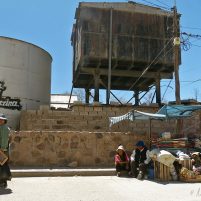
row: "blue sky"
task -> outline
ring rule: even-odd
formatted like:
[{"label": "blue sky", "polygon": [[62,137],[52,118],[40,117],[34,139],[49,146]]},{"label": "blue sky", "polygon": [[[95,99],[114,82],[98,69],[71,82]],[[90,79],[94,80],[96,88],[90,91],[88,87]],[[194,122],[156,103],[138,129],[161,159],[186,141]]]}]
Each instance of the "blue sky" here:
[{"label": "blue sky", "polygon": [[[1,21],[0,26],[0,35],[2,36],[11,37],[35,44],[49,52],[53,58],[52,69],[52,80],[51,93],[61,93],[70,92],[72,83],[72,49],[70,41],[71,32],[74,19],[75,10],[79,2],[78,0],[0,0],[0,17]],[[182,51],[182,64],[180,67],[181,95],[181,99],[194,98],[196,95],[201,102],[201,64],[200,60],[201,56],[201,40],[197,40],[193,38],[189,40],[191,41],[193,45],[188,51]],[[184,32],[201,35],[201,20],[200,0],[177,0],[178,11],[182,14],[180,23],[182,32]],[[174,4],[174,0],[138,0],[134,1],[137,2],[150,5],[150,3],[166,7],[172,7]],[[165,95],[164,100],[174,100],[174,81],[173,79]],[[161,82],[162,90],[162,97],[170,80],[164,80]],[[116,95],[121,98],[126,96],[130,99],[130,94],[126,92],[121,92],[117,91]],[[123,0],[115,0],[115,2],[127,2]],[[96,0],[97,2],[101,2],[100,0]],[[113,2],[111,0],[107,2]]]}]

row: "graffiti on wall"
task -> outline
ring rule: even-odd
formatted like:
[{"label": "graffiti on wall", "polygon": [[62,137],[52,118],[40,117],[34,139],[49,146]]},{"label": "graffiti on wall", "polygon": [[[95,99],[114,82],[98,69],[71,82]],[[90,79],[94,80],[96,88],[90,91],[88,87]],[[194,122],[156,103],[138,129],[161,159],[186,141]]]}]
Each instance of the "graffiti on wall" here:
[{"label": "graffiti on wall", "polygon": [[0,108],[10,109],[15,110],[21,110],[22,107],[20,103],[20,99],[12,98],[8,96],[4,97],[3,94],[3,92],[6,90],[7,86],[6,88],[5,83],[4,81],[0,81]]}]

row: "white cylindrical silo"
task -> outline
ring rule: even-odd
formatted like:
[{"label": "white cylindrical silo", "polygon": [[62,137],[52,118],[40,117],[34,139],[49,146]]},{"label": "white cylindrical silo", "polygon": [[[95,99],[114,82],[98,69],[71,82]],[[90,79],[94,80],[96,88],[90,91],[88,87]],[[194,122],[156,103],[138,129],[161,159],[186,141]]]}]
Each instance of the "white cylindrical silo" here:
[{"label": "white cylindrical silo", "polygon": [[[48,52],[41,48],[35,45],[23,41],[5,37],[0,37],[0,81],[4,81],[7,88],[2,95],[4,97],[8,96],[12,98],[17,98],[21,100],[22,110],[31,109],[38,109],[40,105],[50,105],[51,81],[51,69],[52,57]],[[19,125],[19,121],[20,111],[16,110],[4,109],[0,108],[0,113],[3,113],[7,115],[9,124],[15,130]]]}]

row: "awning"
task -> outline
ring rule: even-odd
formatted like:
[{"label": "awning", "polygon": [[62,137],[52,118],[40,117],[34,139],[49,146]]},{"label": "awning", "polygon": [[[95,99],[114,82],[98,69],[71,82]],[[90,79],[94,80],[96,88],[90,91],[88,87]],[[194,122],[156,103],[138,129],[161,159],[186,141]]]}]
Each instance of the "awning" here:
[{"label": "awning", "polygon": [[130,120],[132,121],[137,120],[143,120],[156,119],[160,120],[175,119],[180,119],[192,116],[192,112],[197,110],[201,110],[201,105],[192,105],[188,106],[182,105],[165,105],[156,113],[149,113],[136,110],[132,110],[122,116],[110,117],[109,116],[110,128],[112,125],[124,120]]}]

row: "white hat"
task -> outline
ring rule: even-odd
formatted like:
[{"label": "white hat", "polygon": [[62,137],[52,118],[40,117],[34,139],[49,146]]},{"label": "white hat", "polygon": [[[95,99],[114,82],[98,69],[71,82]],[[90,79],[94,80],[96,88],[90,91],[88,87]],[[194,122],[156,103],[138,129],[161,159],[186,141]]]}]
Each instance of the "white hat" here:
[{"label": "white hat", "polygon": [[192,155],[191,156],[195,155],[198,156],[199,156],[200,152],[194,152],[190,154]]},{"label": "white hat", "polygon": [[8,120],[7,119],[4,114],[0,114],[0,119],[4,120]]},{"label": "white hat", "polygon": [[125,151],[125,150],[123,146],[124,145],[119,145],[116,151],[121,150]]}]

